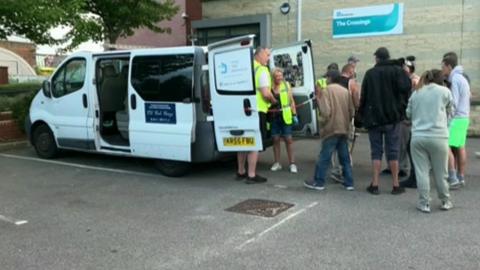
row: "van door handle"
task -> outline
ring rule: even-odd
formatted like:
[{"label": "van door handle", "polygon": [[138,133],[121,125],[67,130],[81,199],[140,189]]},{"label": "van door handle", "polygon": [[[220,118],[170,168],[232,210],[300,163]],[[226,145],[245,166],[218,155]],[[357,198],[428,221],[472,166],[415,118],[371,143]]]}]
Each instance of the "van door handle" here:
[{"label": "van door handle", "polygon": [[130,97],[130,102],[132,111],[133,110],[135,110],[137,106],[136,101],[136,95],[134,94],[133,93]]},{"label": "van door handle", "polygon": [[88,95],[84,94],[83,93],[82,98],[84,108],[88,108],[87,97],[87,96]]},{"label": "van door handle", "polygon": [[251,104],[249,99],[247,98],[246,97],[243,101],[243,103],[244,111],[247,116],[251,116],[252,113],[251,108]]},{"label": "van door handle", "polygon": [[244,134],[246,132],[243,130],[230,130],[230,134],[234,136],[240,136]]}]

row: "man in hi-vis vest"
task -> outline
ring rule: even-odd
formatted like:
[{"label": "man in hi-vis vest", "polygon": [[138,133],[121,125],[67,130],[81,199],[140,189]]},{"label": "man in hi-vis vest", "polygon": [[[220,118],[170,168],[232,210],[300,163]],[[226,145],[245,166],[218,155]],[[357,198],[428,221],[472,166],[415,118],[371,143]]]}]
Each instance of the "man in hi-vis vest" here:
[{"label": "man in hi-vis vest", "polygon": [[[270,51],[268,48],[258,47],[255,52],[254,61],[255,82],[257,103],[257,108],[259,115],[260,129],[262,136],[262,140],[265,140],[266,134],[266,128],[267,112],[271,104],[277,102],[273,96],[271,90],[271,83],[272,85],[271,76],[268,67],[268,63],[270,56]],[[258,151],[254,151],[250,152],[237,152],[237,160],[238,166],[236,178],[238,180],[246,179],[246,184],[260,183],[267,182],[266,178],[261,176],[256,173],[256,167],[258,159]],[[248,163],[248,172],[246,171],[245,166],[246,160]]]}]

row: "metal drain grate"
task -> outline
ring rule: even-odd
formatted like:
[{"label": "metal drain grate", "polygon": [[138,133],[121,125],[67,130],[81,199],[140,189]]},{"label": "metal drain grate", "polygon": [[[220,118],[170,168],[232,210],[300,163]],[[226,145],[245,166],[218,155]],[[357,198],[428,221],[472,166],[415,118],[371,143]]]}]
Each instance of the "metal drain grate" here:
[{"label": "metal drain grate", "polygon": [[274,217],[290,208],[294,206],[294,204],[266,200],[256,199],[248,199],[233,206],[229,208],[225,209],[227,211],[265,217]]}]

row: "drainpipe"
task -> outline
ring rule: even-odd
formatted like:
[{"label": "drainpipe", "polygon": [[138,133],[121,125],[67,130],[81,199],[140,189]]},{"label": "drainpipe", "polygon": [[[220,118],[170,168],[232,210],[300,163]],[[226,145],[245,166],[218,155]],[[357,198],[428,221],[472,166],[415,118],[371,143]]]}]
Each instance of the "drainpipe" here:
[{"label": "drainpipe", "polygon": [[297,41],[301,41],[302,37],[302,0],[297,0]]}]

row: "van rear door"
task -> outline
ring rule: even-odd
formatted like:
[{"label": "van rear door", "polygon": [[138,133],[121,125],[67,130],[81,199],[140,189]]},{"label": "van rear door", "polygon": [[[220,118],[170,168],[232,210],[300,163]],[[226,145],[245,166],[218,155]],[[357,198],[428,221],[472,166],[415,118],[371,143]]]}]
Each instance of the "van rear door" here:
[{"label": "van rear door", "polygon": [[254,35],[249,35],[215,43],[208,47],[208,58],[212,108],[214,120],[215,136],[218,150],[222,152],[235,151],[252,151],[261,150],[263,146],[259,125],[259,118],[257,110],[256,93],[254,83],[253,60],[253,41]]},{"label": "van rear door", "polygon": [[270,64],[271,69],[275,67],[284,69],[284,79],[289,82],[292,87],[293,96],[297,107],[297,115],[299,119],[299,124],[293,127],[293,134],[299,136],[310,136],[318,133],[318,125],[315,101],[314,97],[315,87],[314,88],[315,79],[311,41],[305,41],[279,48],[274,48],[271,55]]}]

